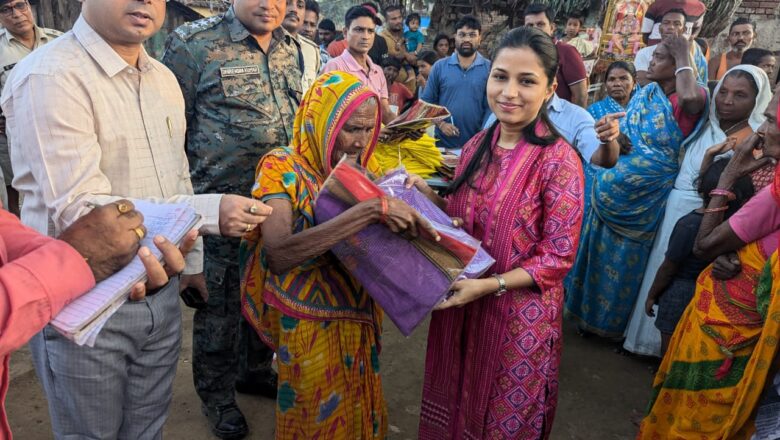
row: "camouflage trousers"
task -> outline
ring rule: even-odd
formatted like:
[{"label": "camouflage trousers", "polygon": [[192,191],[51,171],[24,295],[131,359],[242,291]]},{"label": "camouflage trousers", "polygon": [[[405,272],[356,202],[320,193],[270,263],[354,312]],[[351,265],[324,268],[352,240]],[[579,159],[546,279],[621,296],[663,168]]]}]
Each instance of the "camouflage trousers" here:
[{"label": "camouflage trousers", "polygon": [[[271,368],[273,351],[264,344],[240,313],[240,278],[238,265],[226,265],[209,257],[211,250],[207,239],[205,251],[205,272],[209,294],[207,307],[195,311],[193,327],[193,375],[195,388],[203,403],[210,407],[214,407],[235,402],[235,381],[256,382],[265,382],[274,380],[275,374]],[[234,261],[238,261],[238,245],[236,241]]]}]

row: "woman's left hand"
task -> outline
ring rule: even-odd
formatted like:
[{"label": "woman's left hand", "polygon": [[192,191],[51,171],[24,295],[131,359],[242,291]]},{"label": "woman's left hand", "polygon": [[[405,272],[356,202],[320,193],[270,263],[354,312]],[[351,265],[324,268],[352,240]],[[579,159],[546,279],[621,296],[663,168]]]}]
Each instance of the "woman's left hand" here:
[{"label": "woman's left hand", "polygon": [[486,295],[498,291],[498,283],[493,277],[481,279],[467,279],[458,281],[454,283],[451,289],[453,293],[450,297],[437,305],[433,310],[441,310],[453,307],[461,307]]}]

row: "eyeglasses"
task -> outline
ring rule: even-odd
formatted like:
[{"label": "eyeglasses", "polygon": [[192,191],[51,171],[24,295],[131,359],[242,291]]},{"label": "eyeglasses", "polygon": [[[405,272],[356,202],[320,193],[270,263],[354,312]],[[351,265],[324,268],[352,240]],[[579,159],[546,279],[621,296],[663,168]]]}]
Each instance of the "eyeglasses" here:
[{"label": "eyeglasses", "polygon": [[13,15],[14,10],[19,12],[23,12],[27,9],[29,5],[26,1],[22,1],[9,6],[0,7],[0,15],[5,16],[9,16]]}]

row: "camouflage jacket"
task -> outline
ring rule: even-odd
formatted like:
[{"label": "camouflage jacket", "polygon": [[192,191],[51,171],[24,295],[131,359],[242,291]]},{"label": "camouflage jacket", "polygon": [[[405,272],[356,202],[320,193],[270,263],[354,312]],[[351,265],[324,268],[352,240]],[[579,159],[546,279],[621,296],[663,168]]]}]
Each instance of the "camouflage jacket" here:
[{"label": "camouflage jacket", "polygon": [[263,52],[255,39],[236,17],[232,7],[225,14],[185,24],[169,35],[162,61],[174,72],[182,90],[185,101],[187,124],[186,148],[191,170],[192,181],[196,193],[231,193],[249,196],[254,180],[254,171],[259,159],[272,148],[285,145],[291,141],[294,116],[302,95],[299,46],[281,26],[273,32],[273,38],[267,54]]}]

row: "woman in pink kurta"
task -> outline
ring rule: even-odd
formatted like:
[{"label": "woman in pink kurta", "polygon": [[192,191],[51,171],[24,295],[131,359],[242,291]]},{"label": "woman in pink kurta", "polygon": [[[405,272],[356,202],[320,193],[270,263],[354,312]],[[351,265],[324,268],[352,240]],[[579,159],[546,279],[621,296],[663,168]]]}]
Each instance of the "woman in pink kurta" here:
[{"label": "woman in pink kurta", "polygon": [[[413,183],[454,217],[462,219],[466,230],[482,241],[482,246],[497,260],[492,274],[478,280],[463,280],[453,284],[453,295],[434,311],[429,332],[419,439],[545,439],[549,434],[556,405],[561,338],[562,282],[576,255],[583,208],[583,172],[579,155],[554,129],[544,113],[546,99],[551,98],[558,57],[550,37],[536,30],[521,27],[508,33],[495,53],[487,88],[488,101],[499,122],[477,135],[466,144],[447,199],[436,196],[416,178]],[[616,122],[604,134],[604,140],[618,135]]]}]

